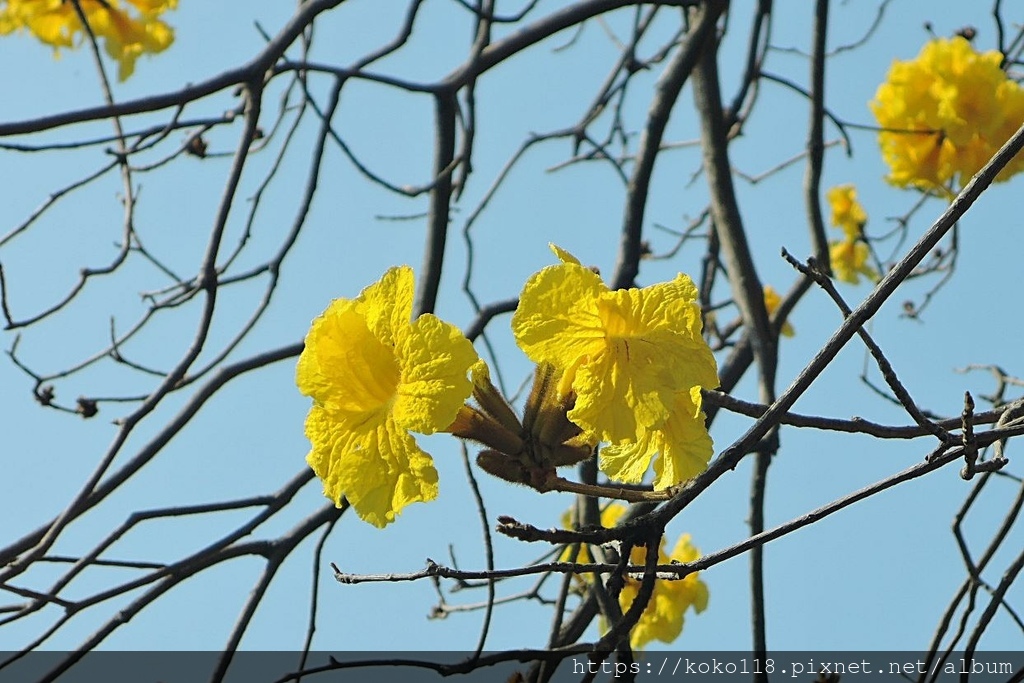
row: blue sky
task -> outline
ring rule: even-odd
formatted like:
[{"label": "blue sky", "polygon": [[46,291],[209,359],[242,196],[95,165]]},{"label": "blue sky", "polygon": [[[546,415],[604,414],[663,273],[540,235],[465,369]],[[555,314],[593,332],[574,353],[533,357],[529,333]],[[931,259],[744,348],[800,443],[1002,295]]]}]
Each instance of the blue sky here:
[{"label": "blue sky", "polygon": [[[953,466],[891,490],[767,546],[768,645],[776,649],[923,649],[965,573],[949,525],[969,489]],[[919,404],[940,415],[959,415],[965,389],[978,396],[994,388],[989,375],[956,373],[969,363],[997,363],[1019,376],[1020,302],[1015,296],[1020,255],[1017,178],[986,193],[961,223],[958,271],[918,322],[899,316],[904,299],[919,301],[935,278],[911,281],[874,317],[870,330]],[[308,402],[294,387],[294,362],[288,360],[230,383],[126,488],[72,526],[53,551],[80,555],[134,511],[273,492],[301,469],[308,446],[301,429]],[[379,216],[416,216],[427,209],[427,197],[399,198],[368,182],[331,146],[307,226],[285,264],[271,309],[231,360],[300,340],[310,321],[333,297],[353,296],[393,264],[420,266],[424,220],[381,220]],[[530,150],[474,224],[473,292],[484,303],[516,296],[529,274],[552,262],[551,241],[610,274],[615,261],[624,187],[606,165],[593,163],[552,170],[572,153],[568,141],[556,141]],[[461,232],[503,166],[528,134],[566,127],[581,116],[618,53],[604,28],[591,22],[568,50],[569,34],[541,43],[480,81],[474,172],[454,215],[438,315],[466,326],[474,313],[460,287],[467,259]],[[0,480],[0,537],[14,539],[60,512],[115,437],[111,421],[129,408],[107,403],[94,421],[41,409],[30,397],[31,381],[6,361],[0,365],[4,476]],[[327,542],[323,557],[354,573],[415,572],[427,559],[481,569],[481,528],[455,441],[442,435],[420,440],[436,459],[443,491],[438,502],[412,507],[383,532],[346,513]],[[428,621],[437,596],[429,583],[338,585],[326,565],[315,569],[321,584],[317,649],[467,649],[476,643],[482,615],[479,610]],[[0,248],[13,311],[23,316],[59,298],[75,282],[79,268],[109,261],[120,227],[119,180],[113,175],[65,202],[29,233]],[[932,449],[931,441],[891,442],[787,428],[769,475],[767,521],[772,527],[918,462]],[[264,0],[238,5],[184,1],[168,18],[178,37],[167,53],[140,60],[135,77],[114,90],[123,101],[199,82],[250,58],[264,44],[255,23],[273,35],[290,15],[291,5]],[[871,124],[867,105],[893,58],[911,59],[927,39],[925,20],[942,36],[975,24],[981,48],[994,46],[989,8],[970,4],[893,2],[870,43],[829,60],[827,104],[842,120]],[[262,565],[252,558],[228,564],[187,581],[102,642],[107,649],[216,649],[221,647]],[[345,89],[336,126],[356,154],[396,185],[428,183],[432,142],[430,99],[355,82]],[[147,245],[179,273],[194,274],[231,159],[185,159],[143,175],[136,223]],[[39,371],[55,371],[104,345],[112,316],[124,327],[144,310],[138,294],[167,284],[153,268],[134,258],[120,275],[92,285],[69,311],[23,333],[20,356]],[[26,35],[0,38],[5,93],[0,119],[12,121],[101,103],[92,63],[82,49],[56,58]],[[738,181],[741,205],[761,278],[784,292],[795,278],[778,249],[808,255],[799,163],[756,185]],[[765,82],[755,114],[731,149],[736,170],[756,175],[802,151],[806,137],[807,103],[795,93]],[[410,46],[374,70],[413,80],[436,81],[466,58],[471,26],[455,2],[428,1]],[[689,617],[676,649],[744,649],[750,646],[746,556],[704,572],[712,596],[706,613]],[[23,220],[52,190],[96,167],[105,158],[95,146],[82,152],[30,154],[0,151],[5,190],[0,233]],[[242,644],[247,650],[300,648],[308,617],[313,545],[308,540],[282,568]],[[830,147],[822,187],[854,182],[869,214],[868,234],[881,235],[918,200],[915,194],[887,186],[873,133],[852,130],[852,157]],[[669,250],[676,238],[652,226],[681,227],[707,203],[696,146],[684,147],[660,157],[644,230],[656,253]],[[795,412],[908,424],[910,420],[859,381],[866,353],[855,340],[796,405]],[[707,553],[745,538],[750,465],[743,462],[673,521],[669,538],[687,531]],[[399,3],[346,2],[317,25],[314,57],[346,65],[395,35]],[[264,261],[294,217],[316,126],[312,116],[303,124],[259,210],[241,266]],[[170,561],[217,538],[246,516],[234,513],[144,524],[116,544],[109,557]],[[782,341],[779,387],[788,385],[841,322],[825,295],[812,290],[791,317],[797,336]],[[513,488],[478,472],[490,519],[505,513],[539,526],[555,526],[572,497]],[[129,347],[135,360],[164,368],[182,355],[194,329],[196,310],[185,307],[160,320]],[[496,609],[488,649],[543,646],[551,608],[515,602]],[[106,364],[56,384],[59,398],[146,392],[153,380]],[[1018,485],[994,480],[966,525],[979,548],[1002,518]],[[211,343],[224,343],[263,295],[260,285],[227,290],[219,302]],[[809,49],[810,4],[776,3],[773,45]],[[502,317],[488,329],[511,391],[531,372]],[[735,90],[751,2],[736,2],[722,69],[725,93]],[[116,600],[78,616],[43,646],[71,649],[125,604]],[[694,242],[669,261],[645,261],[639,280],[644,285],[698,270],[704,244]],[[833,6],[830,47],[861,38],[874,16],[859,3]],[[278,148],[254,155],[228,227],[230,240],[242,235],[248,202]],[[58,611],[53,608],[0,631],[0,650],[16,649],[45,630]],[[323,505],[319,486],[313,482],[261,536],[283,531]],[[176,413],[188,396],[173,395],[137,429],[124,452],[132,454]],[[1002,611],[981,643],[991,649],[1021,649],[1024,635]],[[508,568],[536,559],[545,550],[495,536],[496,564]],[[765,69],[806,84],[805,58],[782,50],[770,53]],[[127,571],[93,569],[67,588],[76,599],[122,579]],[[944,210],[942,201],[930,200],[908,222],[908,244],[883,243],[898,255]],[[658,72],[639,75],[624,113],[638,126]],[[670,125],[668,140],[693,140],[697,126],[686,91]],[[711,429],[717,451],[742,434],[750,420],[722,413]],[[993,583],[1024,541],[1018,524],[985,575]],[[190,117],[216,114],[237,104],[229,91],[190,106]],[[108,123],[53,131],[48,141],[109,134]],[[210,152],[231,152],[240,128],[210,134]],[[28,573],[18,585],[43,586],[60,569],[51,565]],[[870,291],[864,284],[840,289],[852,305]],[[482,601],[480,590],[449,594],[449,603]],[[272,122],[280,87],[273,83],[264,114]],[[129,129],[166,120],[165,112],[136,118]],[[734,394],[754,401],[757,387],[744,380]],[[322,99],[330,83],[313,76],[310,87]],[[607,29],[622,32],[630,17],[621,11]],[[499,587],[499,595],[523,590],[531,581]],[[1024,596],[1018,584],[1007,599],[1018,606]]]}]

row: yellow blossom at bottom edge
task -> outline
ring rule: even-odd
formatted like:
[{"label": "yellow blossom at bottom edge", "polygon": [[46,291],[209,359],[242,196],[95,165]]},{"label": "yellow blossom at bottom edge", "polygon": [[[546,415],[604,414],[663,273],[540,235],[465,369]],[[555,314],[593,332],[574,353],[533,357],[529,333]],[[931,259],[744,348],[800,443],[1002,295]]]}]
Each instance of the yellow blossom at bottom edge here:
[{"label": "yellow blossom at bottom edge", "polygon": [[[695,613],[700,614],[706,609],[709,598],[707,586],[699,577],[699,573],[693,573],[680,580],[658,580],[647,608],[630,634],[630,645],[635,649],[640,649],[653,640],[669,643],[673,642],[682,632],[685,620],[685,613],[692,607]],[[683,563],[695,561],[701,555],[693,545],[689,534],[685,534],[679,538],[671,556],[666,557],[663,551],[659,552],[659,563],[668,564],[673,560]],[[624,613],[631,606],[639,591],[640,581],[631,579],[626,582],[619,596],[620,605]],[[630,561],[634,564],[643,564],[646,558],[646,549],[636,547]]]},{"label": "yellow blossom at bottom edge", "polygon": [[[695,613],[702,613],[707,607],[710,595],[707,586],[700,578],[698,571],[678,580],[658,579],[647,607],[630,633],[631,648],[641,649],[653,640],[669,643],[673,642],[682,632],[687,611],[692,607]],[[700,551],[693,545],[690,534],[684,534],[678,540],[670,555],[665,554],[663,538],[658,550],[659,564],[682,563],[692,562],[700,558]],[[619,604],[623,613],[627,612],[638,594],[642,581],[628,577],[619,595]],[[601,525],[609,528],[615,526],[626,511],[626,507],[618,503],[610,503],[601,513]],[[633,547],[630,558],[630,565],[644,566],[646,559],[646,547]],[[583,545],[576,561],[582,563],[591,561],[587,548]],[[602,619],[602,631],[608,631],[608,624]],[[563,525],[569,526],[567,516],[563,518]],[[568,561],[568,557],[564,551],[561,561]]]}]

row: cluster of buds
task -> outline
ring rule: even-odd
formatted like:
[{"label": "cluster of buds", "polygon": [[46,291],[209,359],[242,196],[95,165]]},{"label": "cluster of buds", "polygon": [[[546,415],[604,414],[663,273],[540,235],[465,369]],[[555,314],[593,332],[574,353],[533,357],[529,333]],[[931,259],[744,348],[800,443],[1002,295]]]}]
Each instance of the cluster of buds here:
[{"label": "cluster of buds", "polygon": [[569,420],[567,414],[575,404],[575,393],[558,396],[556,372],[552,365],[543,362],[537,366],[531,391],[521,421],[491,381],[486,366],[481,363],[473,368],[473,398],[476,405],[463,405],[449,431],[455,436],[480,443],[488,447],[477,455],[477,463],[486,472],[509,482],[527,485],[540,491],[552,490],[557,480],[555,468],[576,464],[592,456],[596,444],[594,439],[585,435],[580,427]]}]

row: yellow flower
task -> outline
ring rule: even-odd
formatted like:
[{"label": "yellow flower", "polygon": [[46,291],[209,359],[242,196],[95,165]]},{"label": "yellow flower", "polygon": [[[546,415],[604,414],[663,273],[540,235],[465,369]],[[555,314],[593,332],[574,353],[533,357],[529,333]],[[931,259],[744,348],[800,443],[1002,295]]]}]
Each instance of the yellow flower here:
[{"label": "yellow flower", "polygon": [[[700,579],[699,572],[695,572],[680,580],[657,579],[650,601],[630,635],[631,648],[641,649],[654,639],[670,644],[682,633],[685,614],[692,606],[695,613],[702,613],[707,607],[709,594],[706,584]],[[665,554],[665,541],[663,537],[659,550],[659,564],[686,563],[699,559],[701,552],[692,544],[690,534],[684,534],[678,540],[671,554]],[[619,596],[620,607],[624,614],[635,600],[641,584],[641,580],[627,577]],[[603,510],[601,516],[601,524],[608,528],[615,526],[626,510],[625,506],[613,502]],[[630,564],[643,567],[646,560],[646,548],[642,546],[631,549]],[[589,564],[592,560],[585,544],[580,550],[576,562]],[[568,550],[563,552],[561,561],[569,561]],[[568,527],[568,517],[563,515],[563,524]],[[607,624],[602,621],[602,627],[606,632]]]},{"label": "yellow flower", "polygon": [[833,187],[827,193],[827,197],[831,210],[831,216],[830,221],[833,226],[841,228],[849,239],[854,239],[861,236],[863,228],[867,221],[867,215],[863,207],[857,199],[855,187],[851,184]]},{"label": "yellow flower", "polygon": [[419,448],[409,431],[428,434],[447,429],[473,389],[466,373],[478,359],[471,343],[453,326],[427,313],[410,322],[414,286],[412,270],[407,266],[388,270],[381,280],[363,290],[355,300],[337,299],[313,322],[297,367],[297,383],[301,392],[315,400],[306,421],[306,433],[313,446],[306,460],[323,483],[325,495],[339,505],[345,496],[361,518],[381,528],[391,522],[407,504],[437,497],[437,474],[430,456]]},{"label": "yellow flower", "polygon": [[[997,50],[978,54],[966,39],[958,36],[950,39],[936,39],[926,44],[915,60],[894,62],[870,106],[880,126],[887,129],[878,135],[883,157],[890,168],[889,182],[898,186],[913,186],[949,195],[948,185],[958,190],[983,166],[1024,120],[1024,89],[1008,78],[1001,66],[1004,57]],[[1024,156],[1018,155],[996,178],[1001,182],[1024,169]]]},{"label": "yellow flower", "polygon": [[831,265],[833,273],[838,280],[852,284],[859,284],[859,275],[863,275],[872,282],[879,280],[878,273],[867,263],[870,251],[867,244],[859,240],[846,239],[831,243],[830,254]]},{"label": "yellow flower", "polygon": [[[127,4],[136,10],[129,14],[121,0],[80,0],[80,7],[93,34],[102,41],[105,52],[119,63],[119,80],[123,81],[133,73],[136,59],[142,54],[153,54],[163,51],[174,41],[173,30],[158,18],[161,13],[176,8],[177,0],[127,0]],[[8,0],[0,12],[0,35],[26,29],[44,43],[54,47],[55,51],[61,48],[73,48],[76,36],[86,33],[74,5],[68,0]]]},{"label": "yellow flower", "polygon": [[[679,483],[679,472],[693,470],[680,462],[695,445],[675,442],[677,438],[691,439],[697,432],[707,435],[701,412],[688,404],[693,389],[718,387],[716,362],[701,334],[702,323],[696,288],[688,277],[680,273],[673,281],[639,289],[610,291],[598,276],[565,251],[552,247],[563,263],[543,269],[527,280],[511,325],[518,344],[533,362],[551,364],[560,377],[559,390],[561,395],[575,394],[574,406],[567,417],[593,439],[611,443],[617,449],[601,459],[602,468],[611,467],[610,475],[629,482],[640,481],[659,447],[662,451],[662,470],[657,479],[663,487]],[[699,457],[706,463],[710,456],[710,439],[700,440],[700,447],[708,451]],[[682,394],[684,410],[674,410]]]},{"label": "yellow flower", "polygon": [[[763,291],[765,307],[769,317],[772,317],[778,309],[781,303],[781,297],[771,285],[764,285]],[[780,330],[780,334],[787,337],[791,337],[795,335],[795,330],[791,324],[787,321]]]}]

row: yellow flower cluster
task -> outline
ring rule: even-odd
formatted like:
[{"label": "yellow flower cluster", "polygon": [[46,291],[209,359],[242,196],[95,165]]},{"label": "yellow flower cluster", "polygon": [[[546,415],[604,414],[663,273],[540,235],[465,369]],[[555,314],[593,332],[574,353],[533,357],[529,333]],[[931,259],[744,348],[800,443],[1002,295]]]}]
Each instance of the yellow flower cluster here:
[{"label": "yellow flower cluster", "polygon": [[[158,18],[161,14],[176,7],[178,0],[78,0],[78,4],[91,32],[102,41],[106,53],[119,64],[118,77],[122,82],[133,74],[136,59],[142,54],[156,54],[167,48],[174,40],[173,30]],[[73,0],[7,0],[0,2],[0,36],[25,29],[57,51],[61,48],[73,48],[78,36],[87,34]]]},{"label": "yellow flower cluster", "polygon": [[[915,60],[894,62],[870,105],[879,125],[885,129],[878,135],[882,153],[890,169],[889,182],[900,187],[912,186],[949,196],[952,191],[959,190],[993,155],[1024,121],[1024,88],[1009,78],[1002,68],[1003,55],[996,50],[978,54],[967,39],[958,36],[950,39],[936,39],[926,44]],[[1017,155],[995,180],[1005,180],[1024,169],[1024,155]]]},{"label": "yellow flower cluster", "polygon": [[[641,649],[654,639],[670,644],[681,634],[684,624],[685,613],[692,608],[697,615],[706,609],[709,597],[707,585],[700,579],[700,572],[695,572],[679,580],[657,579],[648,605],[630,634],[631,648]],[[684,534],[678,540],[670,555],[665,552],[665,541],[663,537],[659,551],[659,564],[686,563],[700,559],[700,551],[693,545],[689,534]],[[641,583],[639,579],[627,578],[619,596],[620,609],[625,613],[636,599]],[[607,528],[614,527],[627,509],[619,503],[611,503],[601,512],[601,525]],[[642,546],[633,548],[629,563],[636,566],[644,566],[648,549]],[[583,545],[576,557],[576,562],[584,564],[593,562],[587,547]],[[572,559],[567,548],[559,559],[564,562]],[[602,620],[602,627],[607,631],[607,624]],[[568,515],[562,521],[568,526]]]},{"label": "yellow flower cluster", "polygon": [[595,273],[564,251],[553,247],[563,263],[541,270],[526,282],[512,325],[517,342],[538,367],[533,388],[521,420],[490,381],[489,372],[468,341],[455,327],[427,314],[412,322],[413,274],[409,267],[393,268],[353,300],[336,299],[311,326],[296,370],[299,390],[314,400],[305,427],[313,447],[307,460],[324,485],[325,494],[339,505],[346,497],[362,518],[382,528],[408,504],[437,497],[437,475],[429,455],[419,449],[410,432],[426,434],[442,431],[489,446],[476,459],[481,468],[498,477],[543,491],[557,489],[555,469],[590,458],[601,441],[599,466],[612,480],[640,483],[654,462],[654,489],[665,490],[704,471],[713,451],[701,407],[701,389],[718,386],[716,362],[701,334],[701,314],[694,285],[685,275],[648,288],[610,291]]},{"label": "yellow flower cluster", "polygon": [[870,251],[863,237],[863,228],[867,221],[867,214],[857,198],[854,185],[842,185],[830,189],[826,194],[831,210],[830,223],[844,232],[844,239],[830,242],[830,260],[833,273],[838,280],[852,284],[859,284],[861,274],[871,281],[877,281],[879,275],[868,263]]}]

